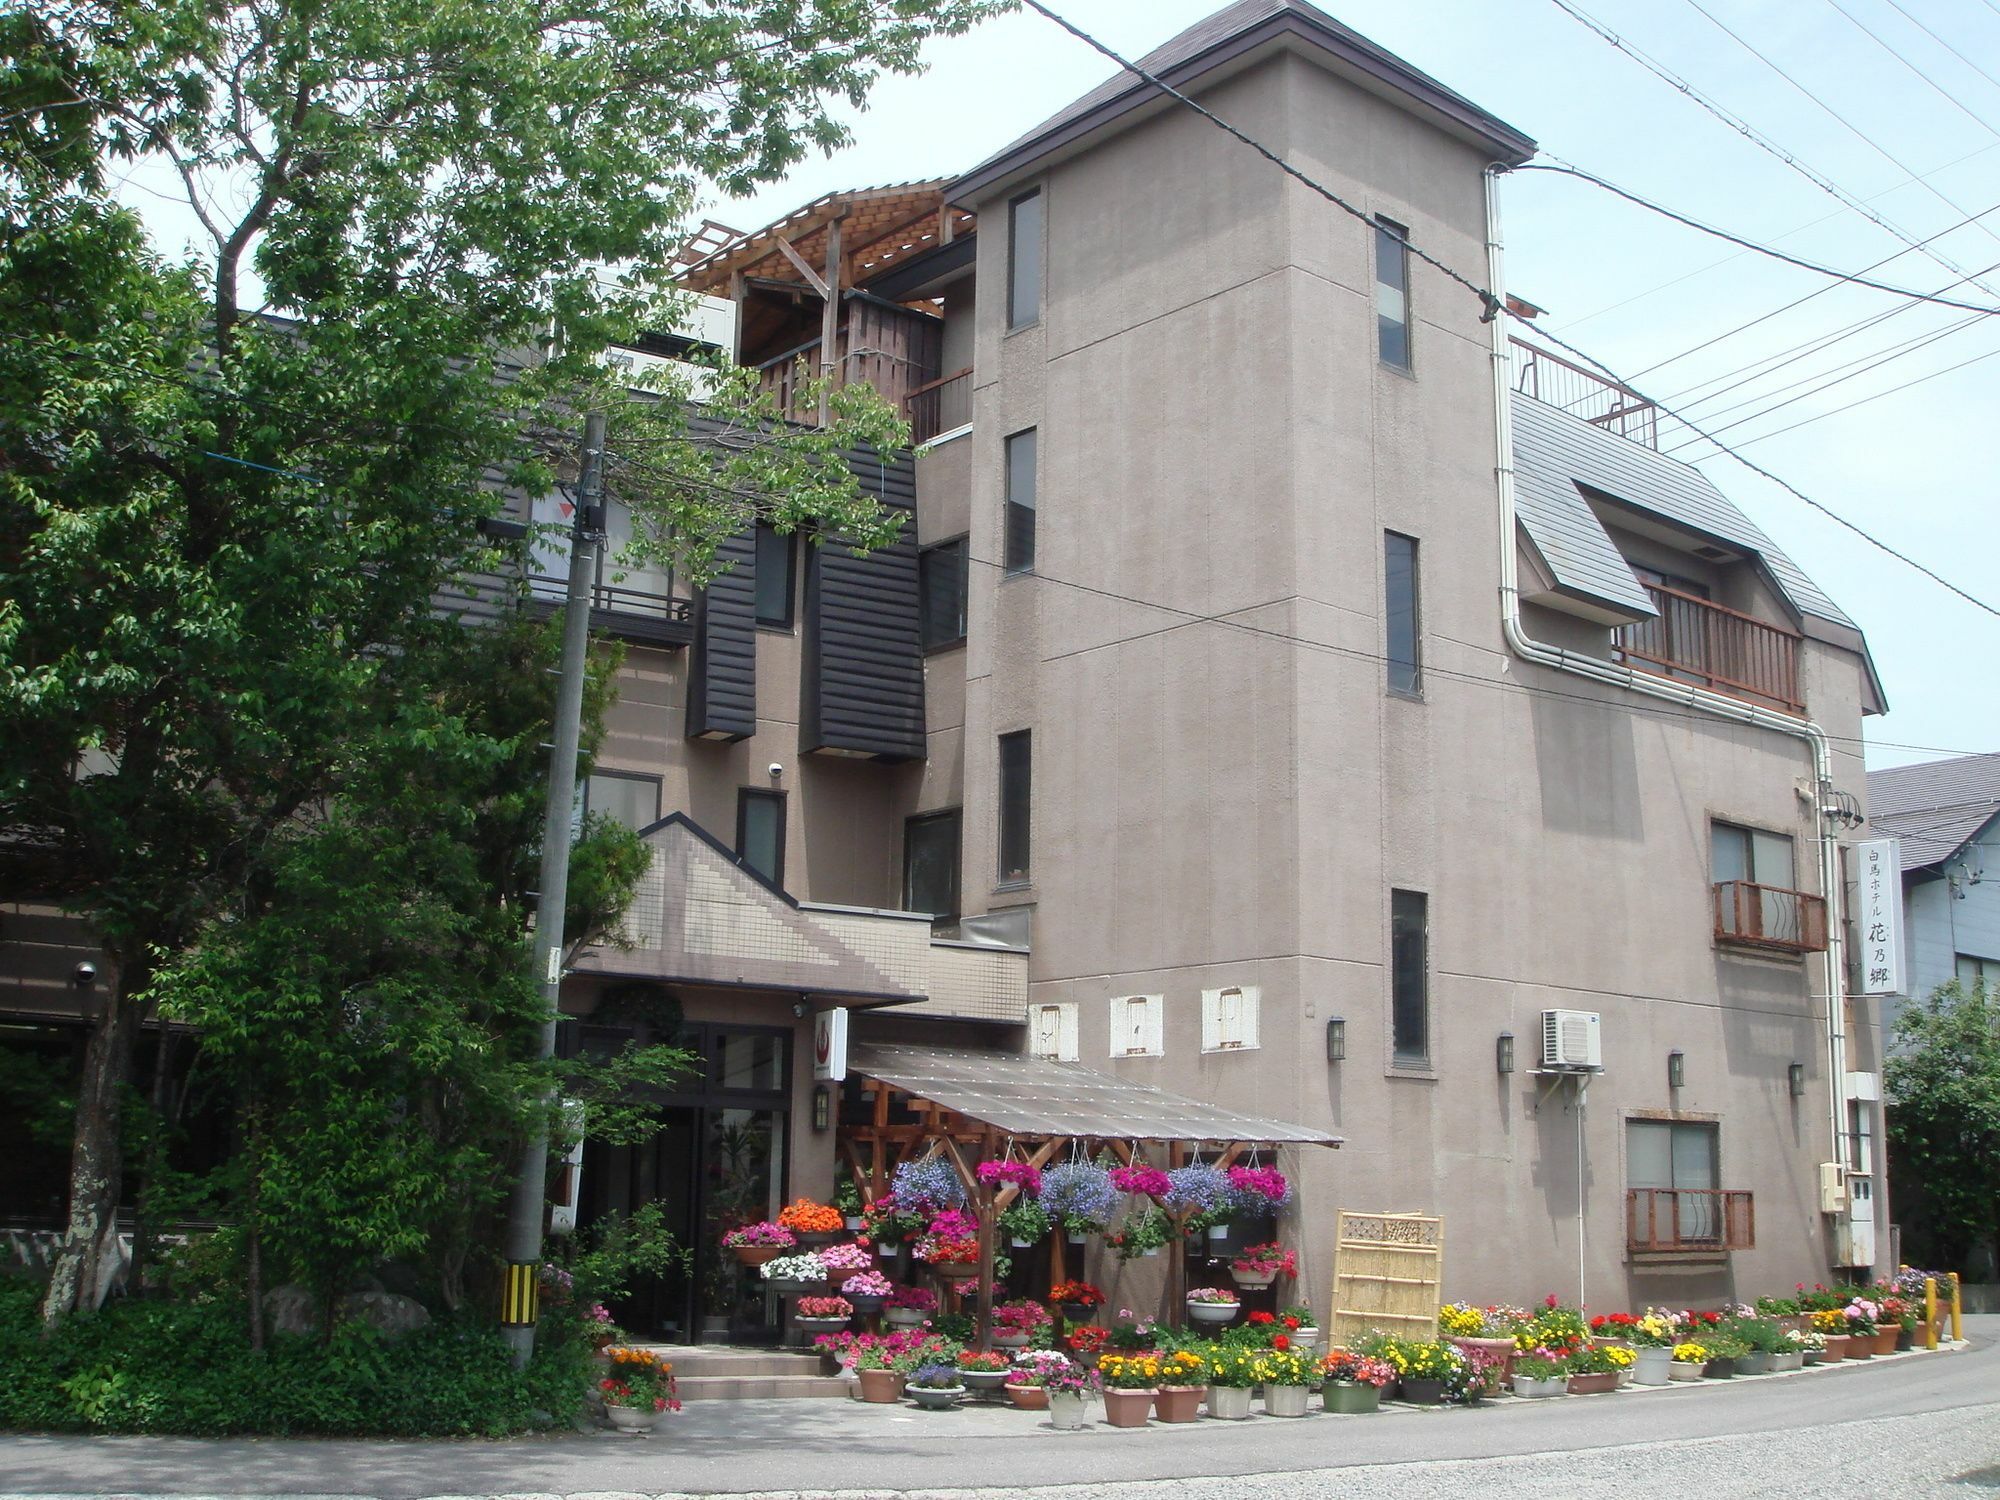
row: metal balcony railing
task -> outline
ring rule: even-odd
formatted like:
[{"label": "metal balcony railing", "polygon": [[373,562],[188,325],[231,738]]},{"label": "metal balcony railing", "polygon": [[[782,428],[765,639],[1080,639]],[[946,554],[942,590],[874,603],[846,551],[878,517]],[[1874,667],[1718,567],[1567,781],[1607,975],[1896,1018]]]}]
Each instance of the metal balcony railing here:
[{"label": "metal balcony railing", "polygon": [[1693,682],[1714,691],[1797,714],[1804,710],[1798,684],[1797,635],[1746,614],[1672,588],[1649,584],[1646,591],[1658,612],[1657,617],[1620,628],[1614,635],[1614,656],[1650,674]]},{"label": "metal balcony railing", "polygon": [[1515,391],[1555,407],[1614,434],[1649,447],[1658,448],[1658,410],[1651,401],[1632,390],[1534,344],[1512,338]]},{"label": "metal balcony railing", "polygon": [[1823,897],[1789,889],[1733,880],[1715,883],[1713,891],[1715,941],[1771,949],[1788,953],[1822,952],[1828,945],[1826,902]]},{"label": "metal balcony railing", "polygon": [[[591,629],[606,635],[640,644],[673,647],[689,645],[693,640],[692,599],[632,588],[600,581],[591,590]],[[528,577],[527,606],[546,614],[560,608],[566,596],[567,580],[561,577],[532,573]]]},{"label": "metal balcony railing", "polygon": [[1633,1253],[1712,1252],[1754,1248],[1755,1234],[1753,1193],[1741,1190],[1632,1188],[1627,1190],[1627,1248]]}]

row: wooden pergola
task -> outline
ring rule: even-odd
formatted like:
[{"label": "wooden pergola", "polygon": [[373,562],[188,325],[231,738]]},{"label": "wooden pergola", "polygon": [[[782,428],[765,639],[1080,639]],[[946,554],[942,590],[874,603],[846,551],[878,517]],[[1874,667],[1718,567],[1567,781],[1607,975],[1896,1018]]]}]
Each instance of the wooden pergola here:
[{"label": "wooden pergola", "polygon": [[[1201,1159],[1226,1169],[1248,1152],[1286,1145],[1340,1146],[1340,1138],[1311,1128],[1250,1117],[1073,1065],[1017,1055],[927,1047],[856,1044],[850,1066],[872,1106],[868,1124],[841,1126],[836,1145],[866,1203],[887,1193],[896,1166],[935,1155],[949,1164],[963,1186],[977,1227],[977,1313],[981,1348],[990,1334],[999,1216],[1021,1193],[1019,1184],[980,1182],[976,1168],[983,1161],[1013,1161],[1040,1168],[1073,1155],[1093,1157],[1106,1150],[1126,1166],[1141,1160],[1167,1171]],[[1182,1256],[1168,1256],[1167,1302],[1176,1325],[1184,1315],[1186,1267]],[[1052,1237],[1052,1279],[1065,1280],[1065,1237]],[[1191,1208],[1173,1209],[1154,1198],[1181,1240]],[[914,1119],[891,1123],[897,1100]]]}]

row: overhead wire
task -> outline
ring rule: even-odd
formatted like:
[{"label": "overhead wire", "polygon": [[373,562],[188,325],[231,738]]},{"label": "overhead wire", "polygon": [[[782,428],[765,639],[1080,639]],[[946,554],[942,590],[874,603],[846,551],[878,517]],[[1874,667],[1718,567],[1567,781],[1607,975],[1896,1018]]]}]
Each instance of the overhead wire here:
[{"label": "overhead wire", "polygon": [[1937,378],[1983,362],[2000,354],[2000,349],[1994,349],[1943,369],[1931,372],[1896,386],[1877,392],[1777,429],[1741,440],[1735,445],[1740,448],[1765,441],[1912,388]]},{"label": "overhead wire", "polygon": [[1857,17],[1839,0],[1825,0],[1829,5],[1872,41],[1932,90],[1990,134],[2000,140],[2000,130],[1969,107],[1878,33]]},{"label": "overhead wire", "polygon": [[1994,75],[1907,9],[1897,0],[1885,0],[1889,5],[1990,83],[2000,88],[2000,78]]}]

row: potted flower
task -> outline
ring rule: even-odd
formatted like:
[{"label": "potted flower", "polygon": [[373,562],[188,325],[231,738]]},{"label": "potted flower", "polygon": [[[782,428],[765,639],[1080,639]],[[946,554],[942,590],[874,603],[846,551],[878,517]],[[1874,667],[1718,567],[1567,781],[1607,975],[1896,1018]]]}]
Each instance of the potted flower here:
[{"label": "potted flower", "polygon": [[1850,1359],[1865,1359],[1874,1356],[1880,1309],[1877,1303],[1856,1295],[1843,1310],[1849,1342],[1845,1355]]},{"label": "potted flower", "polygon": [[1285,1307],[1278,1315],[1278,1323],[1292,1338],[1295,1343],[1303,1347],[1310,1348],[1317,1344],[1320,1334],[1313,1309],[1303,1304]]},{"label": "potted flower", "polygon": [[904,1393],[922,1409],[941,1410],[954,1406],[967,1390],[956,1364],[930,1363],[918,1367],[910,1373],[904,1384]]},{"label": "potted flower", "polygon": [[1774,1318],[1738,1318],[1733,1326],[1733,1333],[1748,1346],[1747,1352],[1736,1361],[1737,1373],[1748,1376],[1772,1373],[1775,1368],[1775,1358],[1790,1346],[1785,1334]]},{"label": "potted flower", "polygon": [[1195,1163],[1168,1171],[1169,1187],[1163,1201],[1169,1211],[1188,1214],[1185,1223],[1189,1229],[1205,1229],[1211,1239],[1226,1239],[1233,1214],[1231,1187],[1226,1171],[1208,1163]]},{"label": "potted flower", "polygon": [[1824,1355],[1826,1344],[1825,1336],[1812,1329],[1794,1330],[1788,1336],[1797,1345],[1796,1364],[1791,1368],[1799,1368],[1820,1364]]},{"label": "potted flower", "polygon": [[1287,1178],[1276,1167],[1238,1166],[1227,1168],[1226,1175],[1232,1204],[1241,1217],[1270,1217],[1290,1199],[1291,1191]]},{"label": "potted flower", "polygon": [[792,1233],[800,1243],[809,1246],[829,1243],[840,1234],[844,1226],[843,1217],[838,1209],[801,1196],[780,1212],[777,1222]]},{"label": "potted flower", "polygon": [[1085,1234],[1100,1231],[1110,1220],[1117,1206],[1119,1194],[1113,1186],[1107,1169],[1093,1162],[1077,1161],[1057,1165],[1043,1170],[1039,1201],[1051,1218],[1062,1222],[1073,1240],[1080,1242]]},{"label": "potted flower", "polygon": [[925,1233],[917,1240],[914,1250],[916,1257],[948,1275],[955,1268],[975,1265],[978,1260],[978,1223],[972,1216],[960,1210],[951,1209],[939,1212],[932,1217]]},{"label": "potted flower", "polygon": [[843,1281],[848,1277],[859,1273],[873,1271],[876,1263],[875,1257],[868,1248],[852,1241],[825,1245],[815,1251],[831,1281]]},{"label": "potted flower", "polygon": [[1492,1388],[1504,1388],[1511,1377],[1513,1361],[1517,1353],[1516,1328],[1529,1320],[1523,1310],[1499,1306],[1481,1308],[1463,1304],[1446,1304],[1440,1309],[1439,1330],[1470,1357],[1482,1372],[1484,1384]]},{"label": "potted flower", "polygon": [[1516,1397],[1535,1399],[1563,1396],[1569,1392],[1568,1377],[1564,1361],[1553,1359],[1542,1353],[1531,1352],[1517,1355],[1512,1364],[1511,1389]]},{"label": "potted flower", "polygon": [[1097,1392],[1099,1384],[1096,1372],[1066,1361],[1061,1367],[1048,1366],[1041,1377],[1053,1429],[1061,1431],[1080,1430],[1084,1423],[1084,1404]]},{"label": "potted flower", "polygon": [[1012,1248],[1029,1248],[1046,1238],[1053,1226],[1052,1218],[1038,1200],[1023,1195],[1017,1198],[998,1214],[996,1222],[1000,1231],[1008,1234]]},{"label": "potted flower", "polygon": [[880,1258],[895,1258],[904,1242],[922,1233],[927,1221],[923,1213],[898,1201],[891,1192],[877,1198],[862,1211],[862,1226],[865,1236],[874,1243]]},{"label": "potted flower", "polygon": [[1698,1381],[1704,1378],[1711,1354],[1707,1344],[1684,1339],[1673,1347],[1670,1380],[1686,1382]]},{"label": "potted flower", "polygon": [[1206,1346],[1205,1355],[1207,1390],[1205,1403],[1210,1417],[1231,1420],[1243,1420],[1251,1416],[1251,1394],[1259,1379],[1257,1364],[1259,1351],[1245,1345],[1229,1343],[1214,1343]]},{"label": "potted flower", "polygon": [[1113,1426],[1130,1428],[1146,1426],[1157,1389],[1159,1367],[1157,1357],[1149,1354],[1129,1355],[1111,1351],[1099,1357],[1098,1372],[1103,1389],[1107,1422]]},{"label": "potted flower", "polygon": [[963,1207],[967,1201],[966,1189],[953,1166],[941,1156],[933,1155],[918,1160],[902,1162],[893,1172],[890,1196],[901,1209],[923,1216]]},{"label": "potted flower", "polygon": [[1026,1197],[1038,1196],[1041,1189],[1042,1174],[1040,1168],[1027,1162],[989,1160],[979,1163],[975,1175],[981,1184],[995,1187],[1009,1185],[1017,1186]]},{"label": "potted flower", "polygon": [[1669,1381],[1676,1333],[1671,1319],[1651,1308],[1635,1321],[1630,1330],[1630,1338],[1635,1358],[1632,1377],[1635,1384],[1650,1386],[1666,1385]]},{"label": "potted flower", "polygon": [[991,1342],[996,1348],[1013,1349],[1025,1347],[1039,1334],[1051,1328],[1054,1319],[1039,1302],[1021,1300],[1001,1304],[993,1308],[989,1336]]},{"label": "potted flower", "polygon": [[1268,1287],[1281,1275],[1291,1279],[1297,1275],[1297,1261],[1295,1253],[1276,1243],[1268,1243],[1250,1247],[1231,1261],[1231,1275],[1239,1287],[1250,1288]]},{"label": "potted flower", "polygon": [[1153,1319],[1135,1316],[1130,1309],[1120,1309],[1107,1335],[1106,1344],[1115,1351],[1130,1354],[1154,1352],[1158,1341],[1158,1325]]},{"label": "potted flower", "polygon": [[615,1322],[608,1308],[603,1303],[593,1303],[582,1316],[586,1338],[595,1352],[600,1354],[611,1345],[622,1341],[627,1336]]},{"label": "potted flower", "polygon": [[1847,1331],[1849,1325],[1843,1308],[1817,1308],[1810,1314],[1813,1329],[1822,1339],[1822,1363],[1840,1362],[1847,1357],[1852,1341]]},{"label": "potted flower", "polygon": [[759,1221],[730,1229],[722,1238],[723,1246],[732,1251],[739,1262],[746,1266],[760,1266],[797,1245],[797,1240],[790,1230],[770,1221]]},{"label": "potted flower", "polygon": [[1156,1357],[1157,1368],[1154,1407],[1158,1419],[1165,1423],[1188,1423],[1197,1419],[1206,1384],[1207,1372],[1205,1360],[1187,1349],[1164,1351]]},{"label": "potted flower", "polygon": [[1012,1366],[1008,1356],[997,1352],[967,1350],[958,1356],[956,1362],[961,1378],[968,1388],[978,1391],[990,1392],[999,1390],[1009,1379]]},{"label": "potted flower", "polygon": [[1712,1379],[1730,1379],[1737,1373],[1736,1361],[1748,1354],[1750,1345],[1743,1339],[1729,1331],[1713,1331],[1704,1336],[1709,1358],[1703,1374]]},{"label": "potted flower", "polygon": [[936,1294],[925,1288],[901,1285],[892,1287],[886,1298],[884,1318],[892,1327],[909,1328],[919,1325],[939,1308]]},{"label": "potted flower", "polygon": [[1323,1382],[1323,1408],[1330,1414],[1363,1414],[1377,1411],[1383,1390],[1397,1379],[1394,1368],[1380,1359],[1345,1351],[1336,1351],[1322,1360],[1319,1367]]},{"label": "potted flower", "polygon": [[1122,1261],[1157,1255],[1160,1249],[1173,1242],[1175,1235],[1174,1227],[1166,1212],[1157,1206],[1149,1206],[1143,1210],[1128,1214],[1118,1230],[1105,1236],[1106,1244],[1116,1249]]},{"label": "potted flower", "polygon": [[[1874,1354],[1887,1354],[1896,1352],[1899,1347],[1907,1348],[1909,1342],[1904,1319],[1908,1307],[1901,1299],[1892,1295],[1885,1295],[1878,1300],[1877,1330]],[[1910,1317],[1909,1327],[1914,1327],[1914,1317]]]},{"label": "potted flower", "polygon": [[859,1189],[852,1177],[844,1172],[837,1182],[834,1197],[834,1206],[842,1215],[844,1228],[851,1233],[859,1232],[863,1227],[863,1203]]},{"label": "potted flower", "polygon": [[681,1409],[671,1364],[649,1350],[613,1345],[606,1350],[611,1370],[599,1383],[599,1394],[612,1425],[622,1431],[648,1433],[664,1413]]},{"label": "potted flower", "polygon": [[1234,1321],[1240,1309],[1240,1299],[1235,1292],[1213,1287],[1201,1287],[1190,1290],[1186,1295],[1187,1314],[1196,1322],[1207,1324],[1224,1324]]},{"label": "potted flower", "polygon": [[759,1273],[772,1290],[784,1295],[815,1291],[827,1282],[827,1271],[824,1263],[816,1253],[808,1251],[789,1255],[782,1255],[759,1265]]},{"label": "potted flower", "polygon": [[1056,1283],[1050,1290],[1049,1299],[1056,1303],[1065,1320],[1072,1323],[1083,1323],[1088,1321],[1094,1309],[1103,1305],[1105,1297],[1100,1287],[1086,1281],[1073,1279]]},{"label": "potted flower", "polygon": [[1264,1388],[1264,1406],[1267,1414],[1276,1417],[1302,1417],[1308,1414],[1308,1403],[1311,1390],[1322,1382],[1319,1362],[1308,1352],[1289,1349],[1273,1349],[1260,1355],[1256,1362],[1258,1378]]},{"label": "potted flower", "polygon": [[1071,1361],[1057,1350],[1025,1350],[1015,1356],[1012,1373],[1005,1387],[1010,1399],[1020,1408],[1030,1410],[1044,1410],[1049,1408],[1049,1394],[1045,1383],[1049,1378],[1071,1367]]},{"label": "potted flower", "polygon": [[1568,1394],[1582,1395],[1611,1392],[1617,1388],[1622,1372],[1630,1368],[1636,1359],[1634,1351],[1621,1345],[1592,1344],[1569,1356],[1564,1363]]},{"label": "potted flower", "polygon": [[900,1400],[905,1374],[898,1362],[907,1344],[894,1334],[885,1336],[862,1336],[850,1348],[845,1361],[856,1373],[861,1401],[875,1404],[893,1404]]},{"label": "potted flower", "polygon": [[831,1332],[844,1328],[854,1315],[853,1306],[845,1298],[838,1296],[801,1296],[795,1305],[796,1321],[802,1327],[814,1333]]},{"label": "potted flower", "polygon": [[869,1268],[847,1278],[840,1286],[841,1295],[852,1303],[857,1313],[865,1315],[879,1312],[895,1288],[888,1278]]},{"label": "potted flower", "polygon": [[1384,1340],[1381,1356],[1397,1370],[1399,1379],[1399,1399],[1412,1404],[1435,1405],[1444,1400],[1448,1387],[1463,1380],[1470,1373],[1470,1362],[1462,1351],[1443,1341]]}]

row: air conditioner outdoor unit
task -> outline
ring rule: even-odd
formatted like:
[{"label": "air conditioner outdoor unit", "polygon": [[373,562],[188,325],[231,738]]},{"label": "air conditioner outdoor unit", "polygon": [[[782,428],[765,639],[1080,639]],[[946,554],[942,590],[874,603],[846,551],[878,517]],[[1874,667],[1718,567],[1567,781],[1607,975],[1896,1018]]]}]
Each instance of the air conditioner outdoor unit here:
[{"label": "air conditioner outdoor unit", "polygon": [[1546,1010],[1542,1012],[1543,1033],[1541,1068],[1547,1071],[1602,1071],[1600,1028],[1600,1013],[1571,1010]]},{"label": "air conditioner outdoor unit", "polygon": [[1848,1211],[1849,1200],[1843,1167],[1839,1163],[1827,1162],[1819,1165],[1820,1201],[1820,1212],[1827,1214],[1844,1214]]}]

